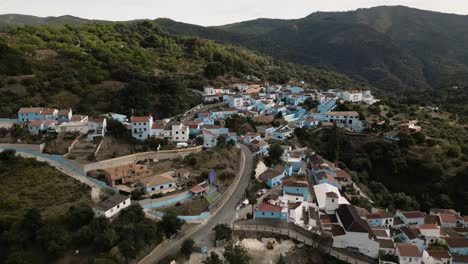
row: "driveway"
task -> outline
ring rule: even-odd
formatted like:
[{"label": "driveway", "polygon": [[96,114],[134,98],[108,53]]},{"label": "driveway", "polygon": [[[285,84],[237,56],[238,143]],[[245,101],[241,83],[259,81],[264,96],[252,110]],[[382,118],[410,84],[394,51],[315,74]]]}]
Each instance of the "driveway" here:
[{"label": "driveway", "polygon": [[213,213],[212,217],[205,220],[201,225],[191,226],[177,234],[175,238],[166,240],[149,254],[142,259],[139,263],[142,264],[150,264],[157,263],[167,256],[176,254],[179,251],[184,240],[190,238],[194,240],[196,244],[206,244],[210,248],[214,247],[214,232],[211,230],[219,223],[232,224],[235,220],[235,216],[236,212],[235,208],[238,203],[244,196],[246,190],[251,180],[251,176],[253,164],[253,155],[247,147],[243,145],[239,145],[245,156],[245,162],[239,181],[236,181],[232,184],[237,184],[229,197],[225,197],[224,201],[220,206],[218,211]]}]

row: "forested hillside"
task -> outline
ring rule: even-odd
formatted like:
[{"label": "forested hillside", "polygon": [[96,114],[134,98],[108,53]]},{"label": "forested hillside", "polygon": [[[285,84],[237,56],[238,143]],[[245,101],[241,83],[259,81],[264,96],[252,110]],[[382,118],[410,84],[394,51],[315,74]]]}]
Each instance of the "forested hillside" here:
[{"label": "forested hillside", "polygon": [[[387,7],[383,6],[374,8],[345,12],[318,12],[301,19],[290,20],[260,19],[222,26],[205,28],[166,20],[156,20],[162,29],[172,33],[194,35],[242,45],[269,55],[294,62],[337,71],[359,80],[365,80],[377,87],[401,94],[411,95],[430,90],[442,90],[444,94],[453,86],[459,86],[459,93],[466,95],[468,83],[468,52],[465,48],[468,44],[468,16],[464,16],[425,11],[401,6]],[[432,98],[441,99],[433,94]]]},{"label": "forested hillside", "polygon": [[199,103],[200,99],[186,88],[201,89],[205,84],[224,85],[236,81],[241,81],[244,75],[253,74],[271,83],[286,83],[292,80],[303,80],[316,87],[330,88],[355,86],[357,83],[340,74],[287,63],[258,55],[248,50],[195,37],[182,37],[163,33],[157,25],[149,20],[129,23],[91,23],[80,25],[52,26],[47,25],[10,27],[0,37],[0,116],[13,116],[19,107],[36,105],[62,107],[72,107],[79,113],[99,113],[109,111],[115,111],[129,114],[132,108],[138,113],[152,113],[157,117],[170,116]]}]

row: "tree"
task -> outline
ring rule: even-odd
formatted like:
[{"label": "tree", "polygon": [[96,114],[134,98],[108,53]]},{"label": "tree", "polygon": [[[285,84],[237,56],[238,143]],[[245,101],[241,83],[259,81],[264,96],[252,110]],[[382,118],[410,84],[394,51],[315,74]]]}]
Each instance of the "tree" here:
[{"label": "tree", "polygon": [[211,252],[209,256],[201,263],[205,264],[223,264],[223,262],[217,254],[213,251],[214,252]]},{"label": "tree", "polygon": [[190,256],[192,249],[194,245],[195,244],[193,240],[189,238],[184,241],[181,247],[181,253],[185,256]]},{"label": "tree", "polygon": [[29,209],[25,214],[23,218],[21,226],[27,232],[29,240],[34,241],[36,238],[36,232],[44,225],[40,211],[38,209],[32,208],[34,209]]},{"label": "tree", "polygon": [[70,241],[70,237],[67,231],[60,225],[53,224],[49,224],[44,226],[38,231],[37,236],[38,244],[42,246],[42,247],[47,253],[53,257],[57,257],[63,254],[67,248]]},{"label": "tree", "polygon": [[311,110],[316,108],[319,104],[320,103],[316,100],[314,100],[310,97],[306,99],[301,105],[303,107],[308,110]]},{"label": "tree", "polygon": [[166,214],[162,217],[162,221],[160,223],[162,228],[166,235],[166,237],[169,237],[178,232],[183,224],[184,224],[184,221],[171,214]]},{"label": "tree", "polygon": [[282,149],[280,144],[272,144],[268,150],[269,154],[268,158],[266,160],[267,163],[270,163],[267,165],[275,165],[280,163],[281,162],[281,158],[283,154],[283,149]]},{"label": "tree", "polygon": [[6,163],[11,164],[16,161],[17,157],[16,156],[16,150],[11,149],[7,149],[0,152],[0,161],[2,161]]},{"label": "tree", "polygon": [[140,200],[142,197],[144,193],[143,194],[142,190],[138,189],[136,189],[132,191],[131,194],[131,199],[134,200]]},{"label": "tree", "polygon": [[246,195],[250,205],[251,205],[252,211],[252,215],[254,215],[254,208],[257,203],[257,197],[255,193],[254,194],[253,190],[248,190]]},{"label": "tree", "polygon": [[226,263],[233,264],[247,264],[250,262],[251,258],[246,249],[239,245],[234,245],[230,244],[225,247],[225,251],[223,255],[225,259]]},{"label": "tree", "polygon": [[79,228],[88,224],[92,221],[94,217],[94,213],[92,209],[89,206],[85,205],[75,207],[75,206],[70,207],[67,213],[66,221],[67,221],[69,227],[73,230],[79,229]]},{"label": "tree", "polygon": [[220,224],[218,223],[213,229],[214,232],[215,230],[215,240],[227,240],[225,241],[231,240],[232,236],[232,230],[230,226],[226,224]]},{"label": "tree", "polygon": [[134,224],[143,221],[145,218],[145,214],[144,214],[142,206],[139,204],[132,204],[120,212],[120,214],[117,219],[120,225]]},{"label": "tree", "polygon": [[107,118],[106,122],[107,126],[107,130],[116,138],[124,138],[129,136],[128,130],[126,126],[125,128],[125,125],[119,121],[111,118]]}]

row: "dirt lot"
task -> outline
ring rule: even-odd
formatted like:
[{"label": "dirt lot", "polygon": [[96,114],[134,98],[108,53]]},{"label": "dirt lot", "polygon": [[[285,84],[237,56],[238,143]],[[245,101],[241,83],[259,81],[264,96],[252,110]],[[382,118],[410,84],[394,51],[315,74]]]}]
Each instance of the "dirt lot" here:
[{"label": "dirt lot", "polygon": [[70,153],[67,157],[68,159],[73,160],[81,164],[87,164],[95,161],[94,154],[94,152],[99,142],[88,141],[85,139],[83,139],[78,142]]},{"label": "dirt lot", "polygon": [[186,200],[181,203],[181,204],[168,207],[164,208],[159,208],[158,210],[163,212],[172,214],[177,215],[199,215],[200,213],[208,211],[209,202],[203,197],[193,197],[192,199]]},{"label": "dirt lot", "polygon": [[132,154],[131,151],[131,144],[124,140],[116,139],[110,136],[106,136],[105,138],[104,136],[103,142],[100,149],[96,155],[96,159],[100,161],[128,155]]}]

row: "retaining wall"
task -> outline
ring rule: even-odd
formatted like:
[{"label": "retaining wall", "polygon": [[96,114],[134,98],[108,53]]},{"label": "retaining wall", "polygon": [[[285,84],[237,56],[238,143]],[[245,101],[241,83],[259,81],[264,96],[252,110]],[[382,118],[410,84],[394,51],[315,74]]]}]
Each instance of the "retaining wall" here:
[{"label": "retaining wall", "polygon": [[135,163],[139,161],[151,159],[151,160],[158,159],[156,160],[173,159],[183,157],[192,153],[197,153],[202,151],[202,146],[198,146],[192,148],[172,150],[157,151],[153,151],[138,153],[126,156],[116,158],[102,161],[88,164],[84,165],[84,171],[87,172],[94,170],[101,170],[118,166]]}]

